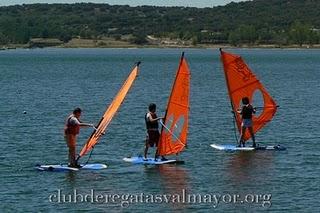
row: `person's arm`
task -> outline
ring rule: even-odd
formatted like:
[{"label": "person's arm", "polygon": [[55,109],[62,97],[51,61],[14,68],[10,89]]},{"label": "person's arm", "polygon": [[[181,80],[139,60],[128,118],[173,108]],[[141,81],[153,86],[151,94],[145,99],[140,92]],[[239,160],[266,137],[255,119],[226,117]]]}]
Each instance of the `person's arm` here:
[{"label": "person's arm", "polygon": [[252,107],[252,111],[254,115],[256,112],[256,107],[250,106]]},{"label": "person's arm", "polygon": [[86,123],[79,123],[79,126],[84,127],[90,127],[94,128],[96,127],[92,124]]},{"label": "person's arm", "polygon": [[74,124],[79,125],[81,127],[91,127],[95,128],[96,127],[92,124],[80,122],[77,118],[75,118],[71,120],[73,121],[71,122],[74,122]]},{"label": "person's arm", "polygon": [[238,108],[240,109],[236,109],[238,110],[236,111],[238,114],[242,114],[242,108]]},{"label": "person's arm", "polygon": [[158,117],[154,119],[152,117],[150,113],[147,115],[147,119],[151,122],[154,122],[159,120],[164,118],[162,117]]}]

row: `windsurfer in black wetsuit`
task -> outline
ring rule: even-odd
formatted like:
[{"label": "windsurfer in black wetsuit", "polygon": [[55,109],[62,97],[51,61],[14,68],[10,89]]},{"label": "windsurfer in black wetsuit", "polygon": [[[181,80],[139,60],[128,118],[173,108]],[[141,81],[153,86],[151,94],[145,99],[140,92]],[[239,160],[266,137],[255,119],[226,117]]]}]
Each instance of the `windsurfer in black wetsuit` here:
[{"label": "windsurfer in black wetsuit", "polygon": [[255,138],[254,134],[253,129],[252,115],[256,113],[256,111],[254,107],[250,104],[249,99],[248,97],[244,97],[243,99],[242,97],[242,103],[243,105],[241,110],[240,108],[237,112],[242,115],[241,132],[239,143],[239,147],[243,146],[244,147],[245,147],[245,143],[244,138],[243,140],[247,128],[248,128],[253,142],[253,147],[256,147]]},{"label": "windsurfer in black wetsuit", "polygon": [[[156,112],[156,104],[152,103],[148,106],[149,112],[145,114],[145,119],[147,131],[147,134],[145,142],[144,159],[145,160],[147,160],[147,156],[148,148],[151,147],[158,146],[158,144],[160,136],[159,129],[158,131],[159,126],[158,121],[163,118],[161,117],[157,117]],[[156,158],[158,157],[156,153]]]}]

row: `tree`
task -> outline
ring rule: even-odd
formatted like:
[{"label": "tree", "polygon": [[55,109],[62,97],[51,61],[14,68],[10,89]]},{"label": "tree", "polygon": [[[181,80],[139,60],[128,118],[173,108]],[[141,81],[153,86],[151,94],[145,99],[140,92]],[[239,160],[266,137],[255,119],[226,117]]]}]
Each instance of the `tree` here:
[{"label": "tree", "polygon": [[41,34],[42,38],[48,38],[49,37],[49,33],[47,28],[43,29],[43,30]]},{"label": "tree", "polygon": [[230,44],[234,46],[238,46],[240,43],[241,39],[239,34],[238,31],[232,31],[229,35],[228,40]]},{"label": "tree", "polygon": [[241,44],[253,44],[257,41],[258,37],[258,35],[254,27],[250,25],[242,25],[234,31],[231,32],[228,39],[230,44],[237,46]]},{"label": "tree", "polygon": [[1,45],[5,45],[9,43],[9,40],[7,36],[0,32],[0,43]]},{"label": "tree", "polygon": [[300,44],[298,45],[301,46],[305,43],[307,43],[310,32],[311,31],[309,26],[301,23],[302,22],[297,21],[291,26],[289,34],[290,38],[291,41],[296,44]]},{"label": "tree", "polygon": [[308,37],[308,43],[311,45],[319,43],[320,38],[319,31],[320,30],[315,29],[311,29],[309,34]]},{"label": "tree", "polygon": [[63,43],[68,43],[72,38],[73,37],[66,32],[62,32],[59,37],[59,40],[65,42]]},{"label": "tree", "polygon": [[197,36],[193,36],[192,39],[192,45],[196,46],[198,43],[198,37]]}]

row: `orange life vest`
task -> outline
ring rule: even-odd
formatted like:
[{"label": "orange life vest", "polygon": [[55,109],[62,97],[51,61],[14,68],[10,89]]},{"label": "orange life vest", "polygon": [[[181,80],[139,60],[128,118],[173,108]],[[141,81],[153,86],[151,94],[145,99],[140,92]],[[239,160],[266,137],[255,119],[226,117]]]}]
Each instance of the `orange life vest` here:
[{"label": "orange life vest", "polygon": [[80,125],[76,124],[74,124],[70,123],[70,119],[75,116],[72,115],[68,117],[64,130],[65,132],[65,134],[71,134],[75,135],[79,134],[80,130]]}]

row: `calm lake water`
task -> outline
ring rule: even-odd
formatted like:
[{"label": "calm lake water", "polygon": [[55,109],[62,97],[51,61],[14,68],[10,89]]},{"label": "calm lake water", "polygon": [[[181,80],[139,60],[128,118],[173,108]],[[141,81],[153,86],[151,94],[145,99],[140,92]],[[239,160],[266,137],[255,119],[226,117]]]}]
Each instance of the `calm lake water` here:
[{"label": "calm lake water", "polygon": [[[320,175],[319,163],[320,155],[319,149],[320,65],[320,50],[240,49],[228,50],[242,56],[280,106],[274,119],[257,136],[257,141],[262,144],[271,145],[280,144],[287,147],[286,151],[279,152],[267,151],[244,153],[227,153],[214,150],[209,145],[213,143],[234,143],[234,132],[225,82],[217,49],[185,49],[185,54],[191,69],[191,100],[189,139],[189,147],[180,157],[187,162],[183,165],[145,166],[128,164],[122,161],[123,157],[140,154],[143,150],[145,133],[144,115],[150,102],[155,102],[158,106],[158,114],[163,115],[179,61],[182,49],[44,49],[22,50],[0,51],[0,95],[1,99],[0,112],[0,136],[1,140],[0,169],[1,180],[0,191],[0,212],[44,212],[90,210],[96,212],[167,212],[171,211],[186,212],[206,212],[211,211],[240,212],[272,211],[315,212],[320,209],[319,195]],[[83,108],[82,121],[96,123],[116,93],[131,70],[135,61],[142,61],[139,75],[127,97],[89,161],[108,164],[108,169],[99,171],[83,171],[67,173],[39,172],[33,168],[37,163],[46,164],[63,163],[67,161],[67,149],[63,136],[63,126],[66,116],[76,107]],[[198,194],[204,199],[199,202],[166,202],[165,196],[183,194],[187,195]],[[87,197],[87,202],[82,201],[79,194],[76,203],[55,199],[60,189],[60,196],[77,193]],[[113,195],[116,202],[91,202],[90,197],[92,192],[96,195]],[[78,151],[91,133],[91,129],[82,129],[78,142]],[[127,205],[125,195],[141,196],[144,192],[144,204],[135,199]],[[213,195],[220,196],[220,203],[215,203]],[[163,196],[152,200],[152,196]]]}]

